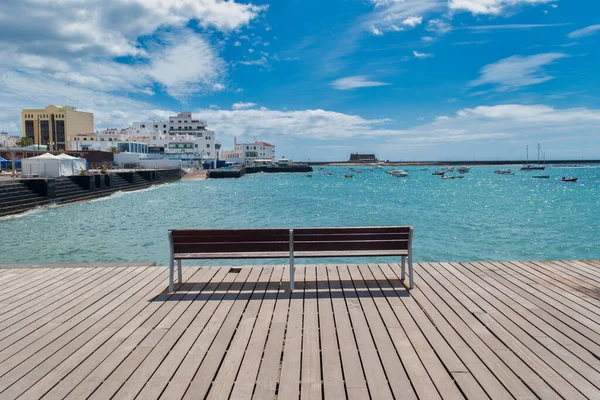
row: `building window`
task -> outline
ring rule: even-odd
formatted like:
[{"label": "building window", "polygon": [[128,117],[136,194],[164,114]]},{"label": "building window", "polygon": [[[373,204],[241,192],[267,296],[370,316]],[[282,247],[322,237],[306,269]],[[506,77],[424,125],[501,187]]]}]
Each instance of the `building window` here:
[{"label": "building window", "polygon": [[210,144],[207,144],[206,147],[209,148],[210,148]]}]

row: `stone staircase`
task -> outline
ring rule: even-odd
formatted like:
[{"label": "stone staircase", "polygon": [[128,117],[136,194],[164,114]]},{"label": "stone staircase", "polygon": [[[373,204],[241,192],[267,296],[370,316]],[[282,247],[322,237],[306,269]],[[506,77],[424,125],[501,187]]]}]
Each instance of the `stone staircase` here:
[{"label": "stone staircase", "polygon": [[27,186],[19,182],[8,182],[4,183],[0,183],[0,217],[22,212],[32,209],[38,206],[50,204],[55,201],[42,196],[27,188]]}]

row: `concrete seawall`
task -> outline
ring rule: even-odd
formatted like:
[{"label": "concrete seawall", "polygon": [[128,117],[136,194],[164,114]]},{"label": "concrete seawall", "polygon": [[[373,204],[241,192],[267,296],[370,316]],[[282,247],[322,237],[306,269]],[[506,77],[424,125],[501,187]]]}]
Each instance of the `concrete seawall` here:
[{"label": "concrete seawall", "polygon": [[0,183],[0,217],[21,213],[42,206],[52,204],[64,204],[73,202],[89,200],[110,195],[118,191],[129,191],[142,189],[158,184],[179,180],[183,174],[182,169],[165,169],[159,170],[124,171],[105,174],[80,175],[67,177],[23,179]]}]

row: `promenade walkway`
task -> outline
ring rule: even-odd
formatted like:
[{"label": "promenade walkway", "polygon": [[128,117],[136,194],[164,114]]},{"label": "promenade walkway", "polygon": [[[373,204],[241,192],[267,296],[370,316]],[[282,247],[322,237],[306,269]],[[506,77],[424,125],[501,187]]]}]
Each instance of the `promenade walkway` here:
[{"label": "promenade walkway", "polygon": [[600,399],[600,261],[534,261],[524,262],[414,263],[416,288],[409,293],[399,280],[399,264],[343,264],[298,266],[296,274],[296,292],[288,293],[288,276],[283,266],[184,268],[185,282],[174,295],[166,293],[168,269],[143,263],[74,265],[34,268],[0,265],[0,399],[227,399],[477,399]]}]

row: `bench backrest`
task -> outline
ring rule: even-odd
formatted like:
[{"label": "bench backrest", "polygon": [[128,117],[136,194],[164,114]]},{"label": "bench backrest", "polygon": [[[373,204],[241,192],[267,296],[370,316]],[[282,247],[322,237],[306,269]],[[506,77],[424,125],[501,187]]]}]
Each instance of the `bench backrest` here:
[{"label": "bench backrest", "polygon": [[[409,249],[410,244],[411,226],[390,226],[388,227],[354,227],[332,228],[293,228],[293,243],[294,251],[318,252],[323,251],[349,251],[405,250]],[[290,251],[290,229],[205,229],[201,230],[183,229],[169,231],[174,253],[208,253],[263,252]]]}]

